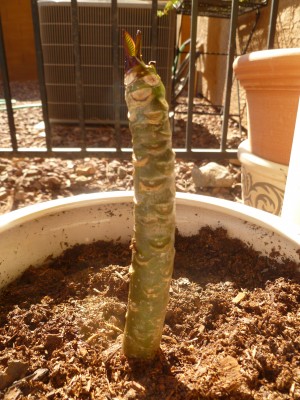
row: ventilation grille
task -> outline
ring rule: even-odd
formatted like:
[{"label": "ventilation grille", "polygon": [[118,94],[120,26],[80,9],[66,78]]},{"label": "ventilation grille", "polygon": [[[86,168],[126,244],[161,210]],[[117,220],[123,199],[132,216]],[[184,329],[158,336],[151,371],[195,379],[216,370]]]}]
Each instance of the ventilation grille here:
[{"label": "ventilation grille", "polygon": [[[110,3],[90,3],[78,1],[78,9],[80,33],[80,38],[83,90],[85,118],[85,123],[113,123],[115,118],[115,108],[113,92],[113,75],[111,11]],[[77,114],[74,53],[72,41],[71,10],[71,3],[67,1],[60,2],[54,1],[42,1],[38,2],[39,10],[40,26],[49,116],[51,122],[74,122],[78,120]],[[143,34],[143,57],[145,61],[149,61],[151,56],[151,2],[131,2],[130,6],[123,4],[118,4],[119,42],[119,72],[120,80],[123,85],[124,61],[122,42],[122,30],[126,28],[133,36],[139,28]],[[174,55],[175,29],[175,16],[173,12],[166,17],[158,18],[158,27],[157,69],[166,87],[167,94],[170,98],[171,90],[171,72]],[[120,115],[121,123],[127,121],[127,108],[124,97],[124,88],[121,84],[120,91],[121,100],[120,109]]]}]

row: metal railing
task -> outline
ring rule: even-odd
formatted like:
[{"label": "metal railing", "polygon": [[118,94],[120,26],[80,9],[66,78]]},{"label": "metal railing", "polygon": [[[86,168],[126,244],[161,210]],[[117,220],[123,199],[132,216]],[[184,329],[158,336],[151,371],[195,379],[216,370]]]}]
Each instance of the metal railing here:
[{"label": "metal railing", "polygon": [[[40,93],[42,104],[42,114],[45,126],[45,148],[23,148],[19,147],[14,119],[14,115],[6,57],[4,40],[0,19],[0,66],[10,137],[11,146],[6,148],[0,148],[0,157],[54,157],[69,158],[100,157],[127,158],[131,156],[132,151],[131,147],[122,147],[121,134],[122,125],[120,114],[120,83],[122,79],[119,70],[119,64],[120,38],[118,20],[118,0],[111,0],[111,25],[113,92],[115,104],[113,125],[114,131],[115,147],[103,148],[89,147],[86,132],[85,108],[83,92],[79,21],[77,0],[71,0],[71,18],[76,84],[76,97],[78,124],[81,134],[81,145],[75,148],[63,147],[54,147],[52,139],[52,126],[49,115],[44,69],[43,50],[42,45],[39,19],[38,0],[32,0],[32,17],[33,21]],[[227,144],[227,139],[232,81],[232,65],[235,54],[235,38],[238,16],[239,0],[232,0],[227,60],[226,67],[225,100],[222,112],[222,127],[220,147],[212,149],[194,148],[192,142],[195,71],[195,57],[198,9],[198,0],[193,0],[191,7],[191,30],[190,35],[191,39],[187,107],[187,119],[185,137],[185,145],[181,148],[175,149],[177,157],[187,159],[225,159],[237,157],[237,149],[228,149]],[[151,57],[156,58],[158,40],[157,21],[157,13],[158,1],[153,0],[151,10],[152,38]],[[269,28],[268,45],[270,49],[273,45],[277,8],[277,0],[272,0],[272,7]]]}]

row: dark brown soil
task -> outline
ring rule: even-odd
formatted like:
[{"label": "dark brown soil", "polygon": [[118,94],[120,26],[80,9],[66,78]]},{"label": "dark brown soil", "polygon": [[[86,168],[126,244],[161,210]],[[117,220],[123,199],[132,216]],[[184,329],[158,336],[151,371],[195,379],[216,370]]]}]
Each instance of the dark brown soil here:
[{"label": "dark brown soil", "polygon": [[194,238],[177,237],[175,270],[170,292],[170,298],[160,351],[155,360],[147,364],[126,359],[120,348],[126,308],[128,285],[128,267],[130,260],[129,244],[97,242],[89,245],[77,245],[56,259],[49,259],[42,268],[30,268],[21,278],[2,293],[0,311],[0,399],[103,399],[107,400],[136,399],[173,400],[210,399],[300,399],[300,316],[299,311],[300,289],[299,266],[287,261],[281,265],[244,246],[239,240],[229,239],[223,229],[213,231],[204,227]]}]

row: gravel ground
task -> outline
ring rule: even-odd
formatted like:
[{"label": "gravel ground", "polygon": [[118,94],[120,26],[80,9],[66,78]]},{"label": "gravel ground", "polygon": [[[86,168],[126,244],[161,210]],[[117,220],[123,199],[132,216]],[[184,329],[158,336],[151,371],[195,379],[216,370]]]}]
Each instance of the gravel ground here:
[{"label": "gravel ground", "polygon": [[[81,159],[47,158],[16,158],[10,159],[0,158],[0,213],[2,214],[35,203],[85,193],[119,190],[133,190],[132,178],[133,166],[131,160],[88,158]],[[14,110],[18,142],[20,147],[45,147],[45,135],[42,125],[42,116],[41,107],[31,107],[40,103],[39,89],[36,82],[11,82],[12,96],[14,100],[13,106],[27,106]],[[208,187],[196,188],[192,176],[192,169],[196,166],[202,166],[213,160],[184,161],[177,158],[176,163],[176,190],[180,192],[196,193],[218,197],[241,202],[240,167],[237,160],[224,160],[218,162],[225,166],[234,179],[234,184],[230,188],[218,187]],[[205,148],[219,148],[221,117],[214,115],[203,115],[195,114],[193,121],[193,134],[192,141],[195,146]],[[71,146],[78,145],[79,129],[56,124],[53,128],[53,145],[58,146]],[[113,128],[106,126],[88,128],[87,135],[91,146],[105,146],[110,147],[113,143]],[[184,98],[179,100],[174,126],[174,147],[180,147],[184,146],[186,116]],[[10,140],[6,112],[2,109],[0,113],[0,147],[10,147]],[[229,129],[228,142],[229,147],[236,148],[246,133],[240,134],[237,123],[231,120]],[[122,135],[122,146],[130,146],[130,135],[126,127]],[[203,106],[203,99],[195,99],[195,111]],[[205,107],[208,111],[213,108],[205,103]],[[2,99],[4,94],[0,93]]]}]

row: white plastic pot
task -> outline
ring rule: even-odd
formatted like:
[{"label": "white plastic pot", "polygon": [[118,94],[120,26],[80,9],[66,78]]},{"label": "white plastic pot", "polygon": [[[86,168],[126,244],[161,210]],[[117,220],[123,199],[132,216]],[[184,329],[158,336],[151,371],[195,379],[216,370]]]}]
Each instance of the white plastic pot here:
[{"label": "white plastic pot", "polygon": [[242,196],[244,204],[278,215],[280,216],[282,207],[286,182],[287,179],[288,167],[285,165],[272,162],[253,154],[250,150],[249,140],[245,140],[240,145],[238,151],[238,157],[241,163],[242,169]]},{"label": "white plastic pot", "polygon": [[[110,192],[97,194],[83,195],[41,203],[0,216],[0,287],[4,286],[15,279],[30,265],[39,265],[50,255],[57,256],[65,249],[77,243],[88,243],[99,239],[129,241],[132,234],[133,218],[132,220],[133,194],[129,192]],[[244,205],[224,200],[196,195],[184,194],[177,194],[176,212],[177,216],[177,227],[182,235],[191,235],[197,233],[200,228],[207,225],[214,227],[222,226],[227,229],[230,236],[239,238],[263,254],[268,255],[275,249],[279,251],[278,260],[285,256],[299,262],[298,250],[300,243],[300,228],[290,225],[285,225],[280,218]]]}]

